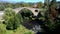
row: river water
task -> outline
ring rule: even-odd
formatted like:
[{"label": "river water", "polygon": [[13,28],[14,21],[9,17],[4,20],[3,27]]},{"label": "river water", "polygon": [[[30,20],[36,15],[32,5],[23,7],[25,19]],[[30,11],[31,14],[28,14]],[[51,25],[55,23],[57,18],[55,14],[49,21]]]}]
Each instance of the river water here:
[{"label": "river water", "polygon": [[43,23],[38,20],[32,20],[30,21],[29,19],[28,21],[23,23],[23,24],[26,28],[31,30],[34,31],[35,34],[40,33],[44,33],[44,31],[42,27],[42,25]]}]

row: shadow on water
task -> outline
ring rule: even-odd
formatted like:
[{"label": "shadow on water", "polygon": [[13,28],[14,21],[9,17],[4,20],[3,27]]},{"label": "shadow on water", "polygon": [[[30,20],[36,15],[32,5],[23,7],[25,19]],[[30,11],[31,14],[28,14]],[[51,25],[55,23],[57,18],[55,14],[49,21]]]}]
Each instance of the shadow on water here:
[{"label": "shadow on water", "polygon": [[[32,16],[33,18],[37,18],[34,20],[31,19],[31,18],[27,20],[24,19],[24,22],[21,24],[24,26],[28,29],[34,31],[35,33],[36,34],[45,34],[43,29],[44,23],[44,21],[38,19],[39,18],[42,16],[40,12],[39,12],[37,16]],[[22,17],[25,16],[26,18],[25,14],[24,16],[22,12]]]},{"label": "shadow on water", "polygon": [[44,26],[43,22],[44,23],[43,21],[36,19],[34,20],[28,20],[21,24],[24,26],[28,29],[33,31],[37,34],[45,34],[43,27]]}]

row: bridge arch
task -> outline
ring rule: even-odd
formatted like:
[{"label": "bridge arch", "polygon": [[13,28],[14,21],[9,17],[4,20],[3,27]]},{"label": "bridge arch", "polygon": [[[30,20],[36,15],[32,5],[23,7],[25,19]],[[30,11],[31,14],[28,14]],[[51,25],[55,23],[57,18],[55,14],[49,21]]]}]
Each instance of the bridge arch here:
[{"label": "bridge arch", "polygon": [[18,13],[21,13],[22,16],[28,17],[33,16],[33,14],[31,10],[25,8],[21,9]]},{"label": "bridge arch", "polygon": [[[18,8],[14,9],[16,12],[17,13],[21,11],[21,10],[25,8],[26,9],[30,10],[34,15],[35,16],[37,16],[40,10],[40,9],[35,8],[23,7],[22,8]],[[37,13],[36,11],[37,9]]]},{"label": "bridge arch", "polygon": [[[34,13],[32,12],[33,11],[27,8],[22,8],[21,10],[19,10],[19,12],[24,12],[27,11],[28,12]],[[24,10],[26,10],[24,11]]]}]

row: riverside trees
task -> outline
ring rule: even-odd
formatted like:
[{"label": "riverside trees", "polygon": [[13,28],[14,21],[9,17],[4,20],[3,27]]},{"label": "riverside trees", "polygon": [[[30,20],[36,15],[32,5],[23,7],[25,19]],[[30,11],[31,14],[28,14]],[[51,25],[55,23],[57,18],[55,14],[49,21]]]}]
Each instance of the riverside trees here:
[{"label": "riverside trees", "polygon": [[[14,9],[9,8],[5,9],[5,11],[3,17],[4,20],[6,25],[7,25],[6,28],[9,29],[15,29],[20,25],[21,21],[21,15],[14,13],[16,12],[12,10]],[[18,17],[18,15],[19,15],[19,16]]]}]

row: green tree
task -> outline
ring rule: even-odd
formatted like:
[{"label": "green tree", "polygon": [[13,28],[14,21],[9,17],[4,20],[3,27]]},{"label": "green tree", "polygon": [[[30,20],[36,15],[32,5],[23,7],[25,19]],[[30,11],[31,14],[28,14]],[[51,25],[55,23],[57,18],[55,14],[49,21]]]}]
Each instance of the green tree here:
[{"label": "green tree", "polygon": [[44,1],[45,5],[45,8],[49,9],[50,1],[51,0],[46,0]]},{"label": "green tree", "polygon": [[2,3],[0,6],[0,10],[4,10],[5,8],[5,7]]},{"label": "green tree", "polygon": [[44,4],[42,2],[38,2],[40,3],[37,3],[38,8],[42,8]]},{"label": "green tree", "polygon": [[57,5],[57,1],[56,0],[52,0],[51,2],[51,6],[52,4],[56,9]]},{"label": "green tree", "polygon": [[[15,10],[14,12],[13,9],[9,8],[8,8],[6,9],[5,10],[3,17],[4,20],[6,25],[7,25],[6,28],[9,29],[15,29],[19,26],[17,25],[21,22],[18,22],[18,18],[16,18]],[[15,21],[16,21],[16,22],[15,23]]]},{"label": "green tree", "polygon": [[[58,27],[57,25],[60,25],[58,24],[59,22],[57,18],[55,18],[56,15],[53,18],[50,17],[49,19],[49,16],[50,14],[48,13],[53,12],[52,14],[55,12],[57,13],[57,10],[54,9],[56,8],[57,5],[56,0],[52,0],[49,5],[50,5],[47,11],[46,14],[48,14],[48,16],[46,17],[46,22],[45,23],[46,23],[46,25],[49,28],[50,31],[55,31],[56,27]],[[55,18],[54,20],[53,18]],[[53,11],[55,11],[53,12]],[[46,16],[46,15],[45,15]],[[52,15],[51,16],[52,16]]]},{"label": "green tree", "polygon": [[23,3],[24,8],[25,7],[29,7],[30,5],[27,3]]},{"label": "green tree", "polygon": [[[20,12],[23,18],[25,19],[29,19],[32,18],[33,14],[31,11],[25,8],[20,11]],[[26,18],[26,17],[27,17],[28,18]]]},{"label": "green tree", "polygon": [[20,14],[16,14],[14,10],[10,8],[7,8],[7,10],[6,8],[3,16],[4,21],[5,19],[5,24],[8,26],[5,28],[10,29],[16,29],[19,25],[21,21],[21,15]]},{"label": "green tree", "polygon": [[6,7],[4,8],[13,8],[14,7],[12,3],[10,3],[6,2],[8,3],[4,3],[2,4]]},{"label": "green tree", "polygon": [[5,21],[6,26],[7,24],[7,29],[13,29],[13,24],[15,23],[14,19],[15,15],[15,12],[10,8],[9,8],[5,9],[5,10],[3,18]]},{"label": "green tree", "polygon": [[18,3],[16,3],[15,6],[15,8],[18,8],[22,6]]},{"label": "green tree", "polygon": [[19,13],[18,12],[15,16],[15,23],[14,28],[19,27],[19,26],[23,21],[22,15]]}]

